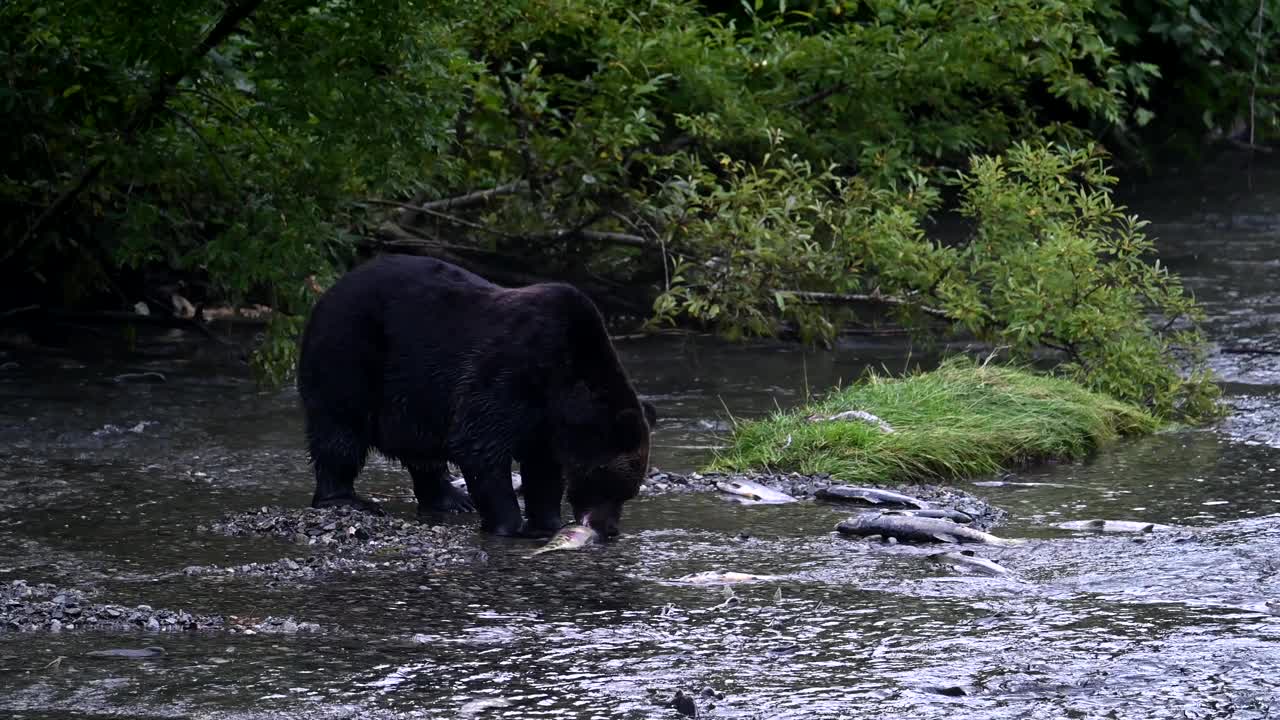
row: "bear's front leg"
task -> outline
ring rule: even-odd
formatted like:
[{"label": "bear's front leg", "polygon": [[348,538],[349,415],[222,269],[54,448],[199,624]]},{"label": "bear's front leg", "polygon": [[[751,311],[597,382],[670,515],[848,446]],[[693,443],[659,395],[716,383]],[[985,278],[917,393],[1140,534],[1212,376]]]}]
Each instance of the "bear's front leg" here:
[{"label": "bear's front leg", "polygon": [[470,496],[465,492],[453,486],[449,478],[446,463],[442,462],[412,463],[408,467],[413,480],[414,492],[417,500],[419,517],[433,513],[475,512],[476,508]]},{"label": "bear's front leg", "polygon": [[526,522],[522,534],[533,537],[543,537],[553,535],[562,527],[561,514],[561,506],[564,489],[563,475],[558,464],[549,457],[534,455],[521,460]]},{"label": "bear's front leg", "polygon": [[519,504],[511,481],[510,462],[509,458],[505,463],[484,463],[474,467],[463,464],[462,469],[469,493],[482,519],[481,526],[483,531],[502,536],[519,536],[521,529],[521,518]]}]

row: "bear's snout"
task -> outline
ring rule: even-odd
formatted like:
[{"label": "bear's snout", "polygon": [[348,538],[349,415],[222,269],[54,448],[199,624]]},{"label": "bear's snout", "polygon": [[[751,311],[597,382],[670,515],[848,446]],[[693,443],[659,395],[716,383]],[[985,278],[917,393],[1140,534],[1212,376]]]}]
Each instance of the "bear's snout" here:
[{"label": "bear's snout", "polygon": [[608,503],[575,512],[575,518],[580,524],[589,526],[599,534],[601,538],[611,538],[620,535],[620,526],[621,506],[613,503]]}]

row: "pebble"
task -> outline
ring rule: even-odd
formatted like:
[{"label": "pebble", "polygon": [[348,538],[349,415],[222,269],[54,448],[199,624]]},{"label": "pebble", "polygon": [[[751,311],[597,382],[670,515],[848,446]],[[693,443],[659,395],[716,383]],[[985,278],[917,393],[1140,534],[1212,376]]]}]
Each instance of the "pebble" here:
[{"label": "pebble", "polygon": [[[412,570],[444,564],[483,562],[487,557],[474,543],[473,529],[457,526],[430,526],[417,522],[389,516],[377,516],[350,508],[273,508],[264,506],[255,511],[229,514],[208,526],[206,531],[224,535],[270,537],[313,549],[313,554],[305,558],[287,558],[267,563],[253,563],[237,566],[234,574],[283,581],[310,580],[327,573],[377,568]],[[214,576],[228,574],[227,570],[216,565],[187,568],[186,574]]]}]

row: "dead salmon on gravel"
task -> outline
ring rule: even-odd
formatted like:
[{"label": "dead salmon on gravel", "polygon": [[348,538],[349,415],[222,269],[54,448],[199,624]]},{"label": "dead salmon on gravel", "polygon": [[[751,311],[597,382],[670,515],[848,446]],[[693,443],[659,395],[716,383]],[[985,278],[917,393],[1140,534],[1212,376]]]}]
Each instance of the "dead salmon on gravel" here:
[{"label": "dead salmon on gravel", "polygon": [[922,509],[929,507],[927,502],[907,495],[887,490],[843,485],[833,485],[818,491],[815,495],[819,499],[853,503],[867,506],[884,507],[900,507]]},{"label": "dead salmon on gravel", "polygon": [[873,513],[865,513],[840,522],[836,528],[839,533],[846,536],[892,538],[900,542],[931,543],[982,543],[994,545],[1015,545],[1019,541],[1003,539],[987,533],[946,520],[914,516]]},{"label": "dead salmon on gravel", "polygon": [[714,486],[722,492],[747,499],[753,502],[771,504],[780,504],[796,502],[795,498],[787,494],[772,489],[762,484],[743,479],[717,481]]}]

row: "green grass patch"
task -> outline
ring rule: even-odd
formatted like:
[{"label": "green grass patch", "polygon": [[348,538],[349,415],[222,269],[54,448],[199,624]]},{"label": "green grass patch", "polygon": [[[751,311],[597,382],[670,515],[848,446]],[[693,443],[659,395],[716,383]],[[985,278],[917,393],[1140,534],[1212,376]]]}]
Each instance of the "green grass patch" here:
[{"label": "green grass patch", "polygon": [[[736,422],[729,448],[719,453],[708,470],[825,473],[845,482],[884,483],[950,479],[988,474],[1038,460],[1077,458],[1120,436],[1152,433],[1161,423],[1145,410],[1089,390],[1073,382],[1011,367],[976,363],[966,358],[953,358],[936,370],[898,378],[871,374],[855,385],[837,390],[818,402],[762,420]],[[891,425],[894,431],[889,433],[860,420],[810,421],[811,416],[827,417],[848,410],[865,410]]]}]

